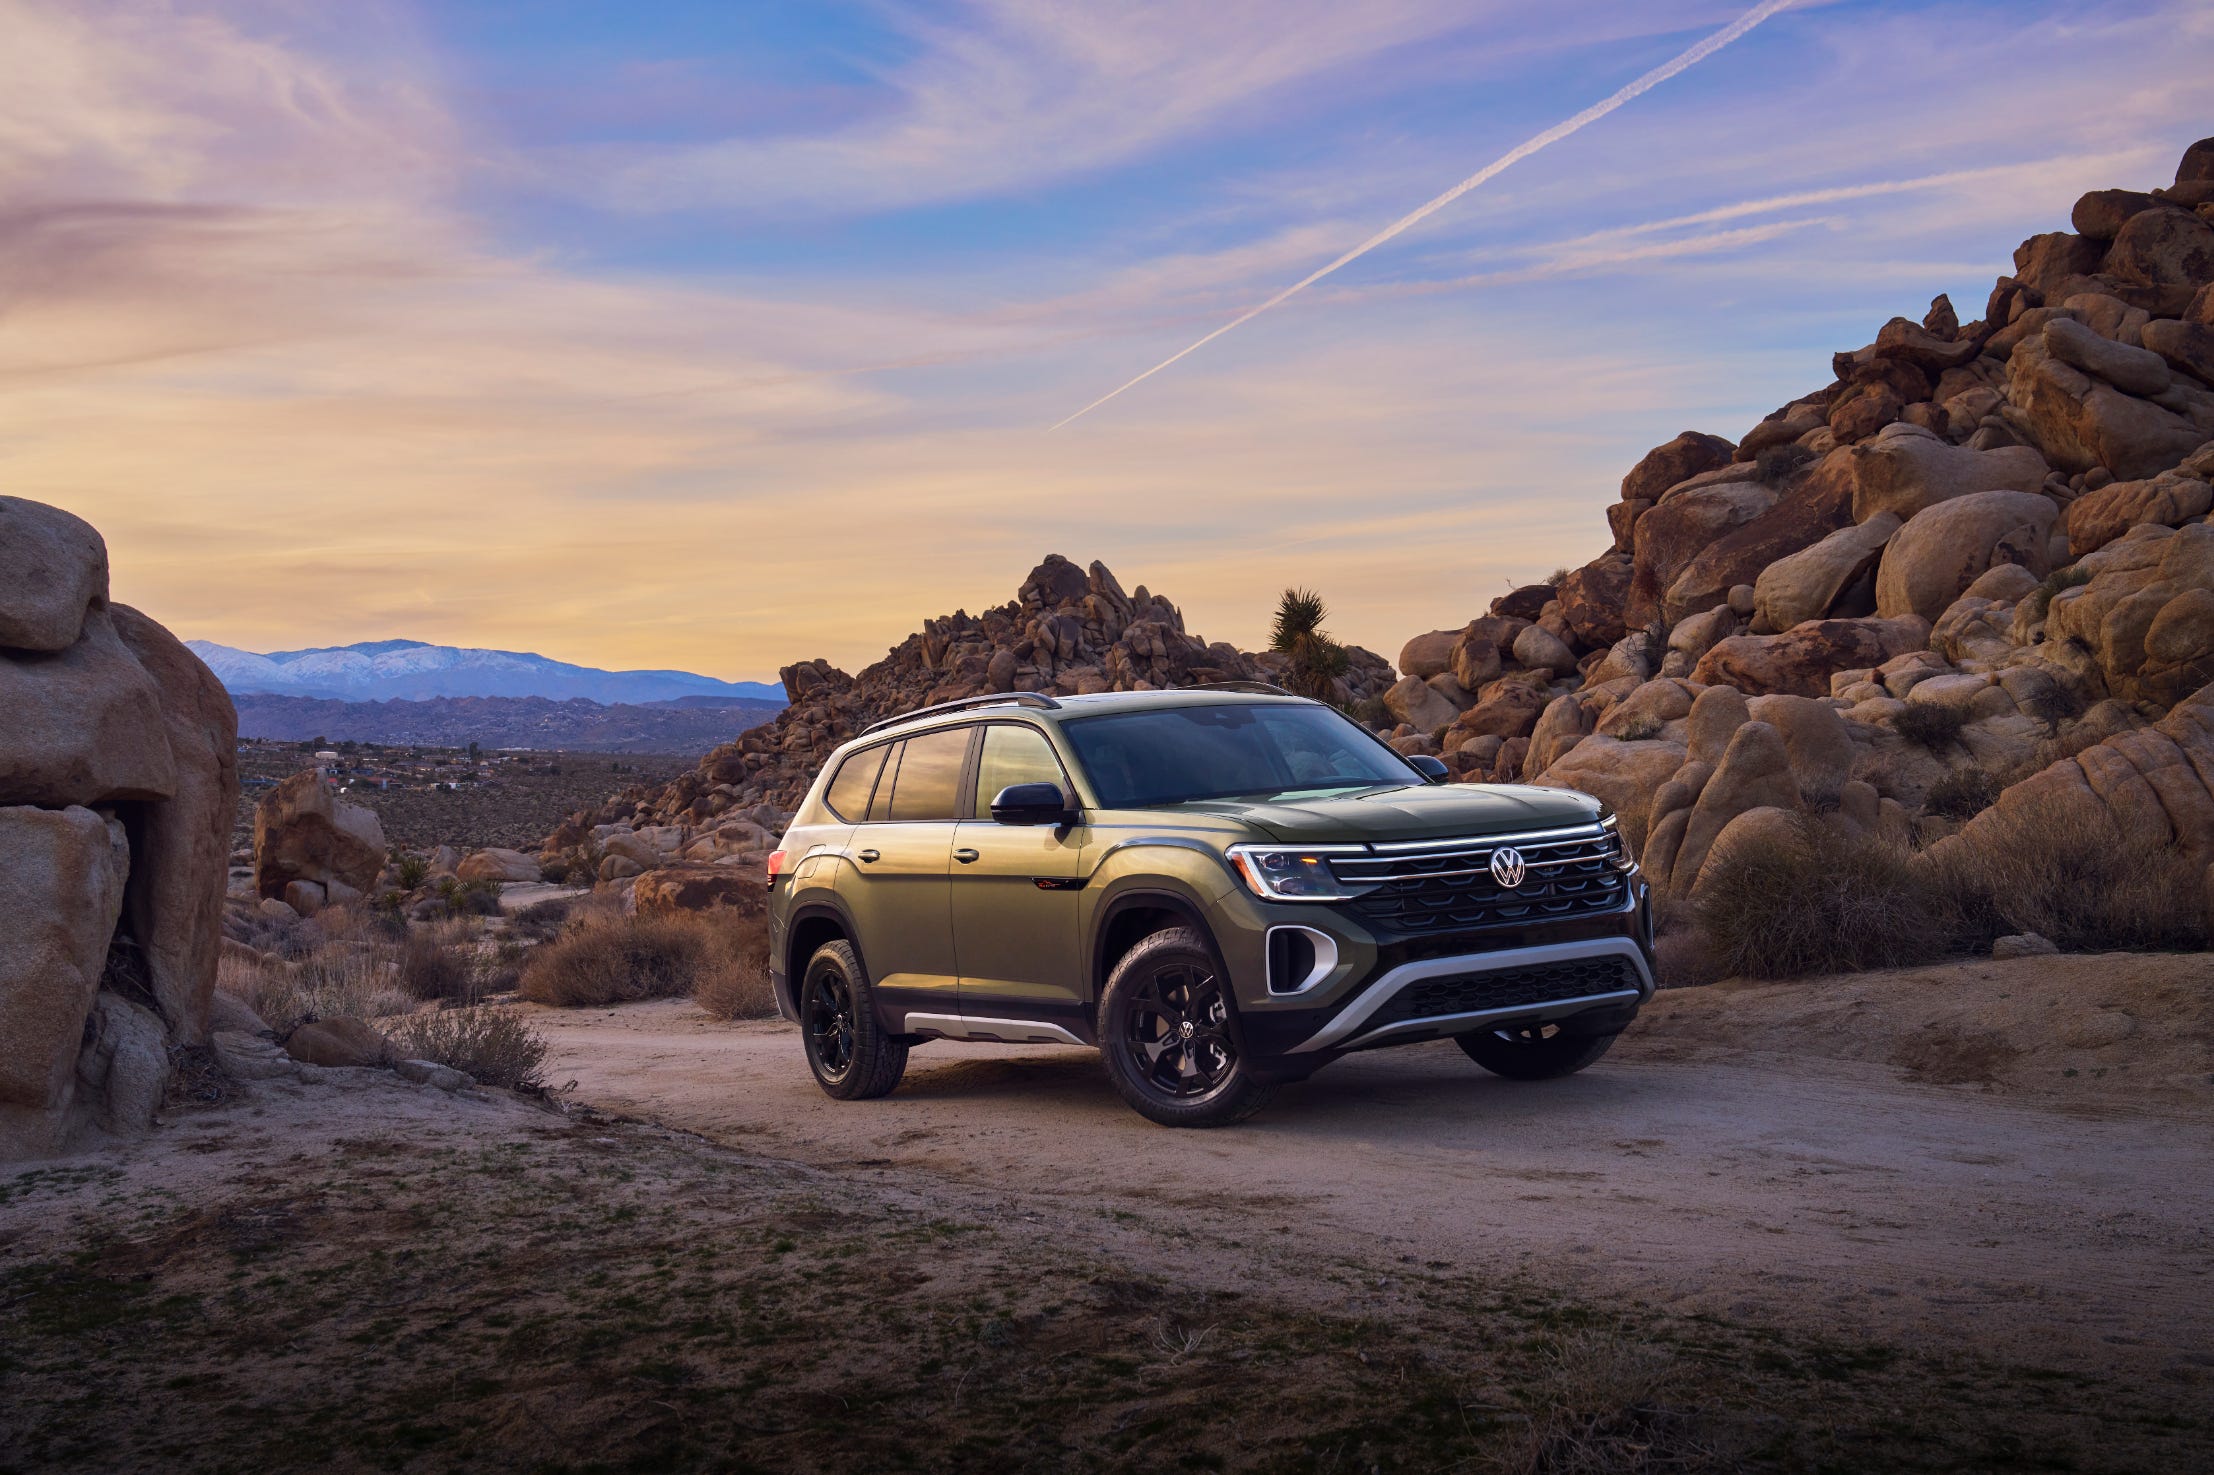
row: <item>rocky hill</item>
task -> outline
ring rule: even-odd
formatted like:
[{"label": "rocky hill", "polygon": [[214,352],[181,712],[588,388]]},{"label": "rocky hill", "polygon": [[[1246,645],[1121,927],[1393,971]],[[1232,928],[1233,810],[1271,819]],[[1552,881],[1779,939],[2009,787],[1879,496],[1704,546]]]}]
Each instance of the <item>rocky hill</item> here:
[{"label": "rocky hill", "polygon": [[[1190,634],[1176,605],[1142,586],[1127,594],[1103,563],[1082,567],[1059,555],[1049,555],[1023,582],[1014,600],[973,617],[963,611],[931,620],[855,677],[819,660],[801,662],[780,671],[789,705],[781,714],[709,753],[696,770],[665,786],[633,788],[594,810],[580,812],[548,839],[548,852],[568,852],[599,826],[621,823],[666,833],[672,846],[704,855],[694,831],[729,815],[749,848],[758,840],[752,826],[796,805],[830,750],[872,722],[932,703],[1001,691],[1033,690],[1053,694],[1170,688],[1241,679],[1270,680],[1283,675],[1287,659],[1272,652],[1253,654]],[[1394,678],[1388,662],[1371,652],[1350,646],[1347,672],[1336,679],[1336,698],[1349,705],[1375,701]]]},{"label": "rocky hill", "polygon": [[[2073,229],[2024,241],[1976,320],[1963,323],[1946,297],[1831,359],[1830,381],[1787,402],[1737,439],[1688,430],[1638,461],[1607,511],[1609,546],[1554,585],[1519,588],[1467,622],[1414,637],[1399,654],[1397,679],[1363,652],[1339,695],[1353,705],[1380,689],[1394,747],[1439,756],[1457,779],[1575,786],[1612,803],[1662,897],[1695,899],[1702,879],[1744,845],[1808,832],[1883,840],[1916,863],[1999,866],[2026,852],[2160,857],[2159,887],[2200,892],[2214,837],[2214,359],[2214,139],[2189,148],[2170,187],[2093,191],[2075,205]],[[978,691],[1158,688],[1272,673],[1272,659],[1198,641],[1167,601],[1054,557],[1035,570],[1012,605],[931,621],[857,678],[813,661],[783,671],[791,708],[710,755],[692,775],[575,817],[550,843],[558,850],[611,823],[644,825],[684,846],[741,807],[752,845],[797,798],[829,749],[875,717]],[[2055,893],[2108,885],[2088,871],[2069,884],[2053,873]],[[2185,909],[2203,940],[2203,895]]]},{"label": "rocky hill", "polygon": [[783,704],[777,701],[695,697],[660,702],[604,704],[580,697],[557,701],[541,697],[463,697],[361,702],[245,692],[234,697],[242,737],[287,741],[328,740],[439,747],[523,748],[569,752],[693,753],[727,740],[735,733],[770,718]]}]

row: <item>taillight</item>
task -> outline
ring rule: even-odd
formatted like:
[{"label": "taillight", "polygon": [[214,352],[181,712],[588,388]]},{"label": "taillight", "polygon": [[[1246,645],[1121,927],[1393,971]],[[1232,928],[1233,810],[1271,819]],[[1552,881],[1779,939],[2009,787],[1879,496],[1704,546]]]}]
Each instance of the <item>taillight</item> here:
[{"label": "taillight", "polygon": [[780,849],[769,854],[766,859],[766,871],[768,880],[773,883],[783,873],[787,859],[787,853]]}]

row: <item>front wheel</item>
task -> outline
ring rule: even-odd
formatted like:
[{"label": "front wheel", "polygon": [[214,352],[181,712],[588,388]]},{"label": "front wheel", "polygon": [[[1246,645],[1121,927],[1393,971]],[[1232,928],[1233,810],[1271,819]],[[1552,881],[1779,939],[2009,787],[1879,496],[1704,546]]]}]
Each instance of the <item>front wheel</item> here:
[{"label": "front wheel", "polygon": [[1460,1048],[1477,1064],[1498,1075],[1515,1080],[1541,1080],[1567,1076],[1585,1068],[1604,1056],[1618,1034],[1569,1034],[1560,1025],[1534,1024],[1456,1036]]},{"label": "front wheel", "polygon": [[806,1058],[817,1083],[830,1097],[843,1100],[870,1099],[888,1094],[903,1076],[909,1046],[883,1032],[876,1017],[872,988],[850,943],[840,940],[824,944],[811,957],[801,980],[799,1013]]},{"label": "front wheel", "polygon": [[1100,1039],[1106,1072],[1115,1089],[1132,1108],[1158,1124],[1180,1127],[1210,1127],[1234,1123],[1252,1115],[1268,1100],[1273,1088],[1254,1079],[1244,1062],[1237,1043],[1227,981],[1204,938],[1192,928],[1174,928],[1148,936],[1121,959],[1107,982],[1100,1007]]}]

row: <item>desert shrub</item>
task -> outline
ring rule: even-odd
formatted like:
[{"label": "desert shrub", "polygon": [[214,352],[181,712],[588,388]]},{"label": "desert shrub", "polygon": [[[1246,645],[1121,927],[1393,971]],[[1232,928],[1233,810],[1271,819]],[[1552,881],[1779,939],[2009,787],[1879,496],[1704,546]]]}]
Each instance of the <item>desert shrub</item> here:
[{"label": "desert shrub", "polygon": [[518,1090],[539,1090],[545,1087],[541,1072],[549,1048],[544,1038],[525,1021],[502,1009],[482,1007],[413,1014],[387,1027],[387,1035],[404,1058],[427,1060],[462,1071],[483,1084]]},{"label": "desert shrub", "polygon": [[1910,702],[1893,719],[1894,729],[1904,738],[1933,752],[1941,751],[1956,742],[1968,719],[1963,709],[1941,702]]},{"label": "desert shrub", "polygon": [[551,940],[568,920],[571,912],[571,902],[560,898],[551,898],[524,907],[509,918],[509,935],[524,941],[539,942]]},{"label": "desert shrub", "polygon": [[463,999],[473,997],[473,971],[470,958],[436,931],[426,929],[410,933],[400,951],[397,974],[398,985],[411,997],[420,1001]]},{"label": "desert shrub", "polygon": [[416,1004],[398,985],[392,949],[345,944],[291,964],[275,959],[259,965],[228,955],[219,964],[217,986],[241,1000],[267,1024],[283,1033],[308,1020],[334,1017],[375,1018],[406,1013]]},{"label": "desert shrub", "polygon": [[1347,715],[1368,728],[1388,730],[1395,725],[1396,720],[1389,708],[1380,698],[1370,697],[1353,702],[1347,709]]},{"label": "desert shrub", "polygon": [[600,918],[580,924],[534,952],[523,967],[518,988],[526,1000],[561,1007],[595,1006],[689,995],[707,963],[710,953],[708,932],[693,916]]},{"label": "desert shrub", "polygon": [[1815,453],[1808,447],[1792,441],[1762,450],[1755,458],[1755,465],[1760,480],[1770,485],[1779,485],[1816,458]]},{"label": "desert shrub", "polygon": [[412,891],[421,886],[428,877],[430,866],[428,858],[418,852],[406,851],[397,855],[393,862],[395,875],[398,886],[402,891]]},{"label": "desert shrub", "polygon": [[1556,589],[1562,588],[1569,580],[1573,571],[1565,565],[1556,568],[1538,582]]},{"label": "desert shrub", "polygon": [[553,884],[562,884],[569,878],[570,862],[561,856],[540,862],[541,880]]},{"label": "desert shrub", "polygon": [[2091,581],[2092,572],[2078,563],[2053,571],[2027,597],[2033,620],[2044,618],[2054,597],[2067,589],[2081,586]]},{"label": "desert shrub", "polygon": [[483,880],[462,881],[452,877],[441,878],[437,891],[455,916],[496,916],[500,914],[500,885],[497,881]]},{"label": "desert shrub", "polygon": [[1643,741],[1656,737],[1664,730],[1665,724],[1660,718],[1650,713],[1639,713],[1627,717],[1615,726],[1613,734],[1618,740],[1626,742]]},{"label": "desert shrub", "polygon": [[1777,978],[1910,965],[1943,955],[1953,944],[1951,919],[1920,885],[1907,854],[1894,845],[1811,815],[1800,815],[1788,829],[1739,840],[1707,861],[1694,896],[1693,913],[1711,943],[1713,959],[1725,975]]},{"label": "desert shrub", "polygon": [[713,934],[711,962],[695,983],[694,998],[705,1012],[722,1019],[773,1017],[777,1010],[768,975],[769,931],[766,916],[761,913],[721,911],[706,914],[706,925]]},{"label": "desert shrub", "polygon": [[1996,802],[2005,785],[2001,776],[1981,766],[1965,766],[1950,770],[1933,784],[1926,794],[1923,807],[1928,813],[1946,818],[1965,821],[1982,812]]},{"label": "desert shrub", "polygon": [[1934,849],[1922,859],[1929,889],[1950,912],[1956,933],[1967,947],[1985,948],[1998,936],[2033,931],[2068,951],[2131,950],[2198,950],[2207,946],[2210,931],[2203,868],[2176,849],[2134,842],[2111,819],[2088,824],[2075,815],[2064,822],[2026,804],[1990,815],[1973,832]]}]

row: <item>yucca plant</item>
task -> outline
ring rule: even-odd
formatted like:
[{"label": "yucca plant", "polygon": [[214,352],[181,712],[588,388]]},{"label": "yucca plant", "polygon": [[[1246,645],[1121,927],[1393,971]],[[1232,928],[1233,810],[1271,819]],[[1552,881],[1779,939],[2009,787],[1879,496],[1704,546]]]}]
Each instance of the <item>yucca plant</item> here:
[{"label": "yucca plant", "polygon": [[1271,628],[1271,649],[1290,658],[1285,678],[1288,688],[1298,694],[1326,702],[1334,698],[1333,680],[1348,670],[1349,660],[1344,648],[1332,640],[1321,627],[1328,610],[1320,595],[1312,590],[1287,588],[1283,594]]}]

